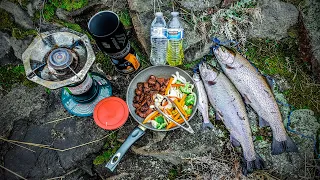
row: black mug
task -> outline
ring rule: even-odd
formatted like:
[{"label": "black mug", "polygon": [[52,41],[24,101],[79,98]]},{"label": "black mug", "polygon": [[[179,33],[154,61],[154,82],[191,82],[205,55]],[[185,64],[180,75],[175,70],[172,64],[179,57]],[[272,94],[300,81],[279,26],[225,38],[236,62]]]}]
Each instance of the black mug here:
[{"label": "black mug", "polygon": [[130,43],[127,36],[126,37],[126,32],[123,25],[119,19],[118,15],[111,11],[101,11],[96,14],[89,20],[88,27],[90,33],[95,40],[99,48],[109,56],[111,57],[112,61],[116,68],[116,70],[122,73],[131,73],[135,71],[140,67],[140,63],[134,51],[130,46]]}]

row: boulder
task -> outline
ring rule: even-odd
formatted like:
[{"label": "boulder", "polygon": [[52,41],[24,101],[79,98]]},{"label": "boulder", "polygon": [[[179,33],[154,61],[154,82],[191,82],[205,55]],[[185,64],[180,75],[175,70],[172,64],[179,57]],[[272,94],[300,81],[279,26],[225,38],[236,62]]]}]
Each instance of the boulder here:
[{"label": "boulder", "polygon": [[[320,11],[320,2],[316,0],[308,0],[306,1],[305,2],[305,10],[303,11],[302,12],[304,27],[308,33],[308,36],[303,38],[310,40],[309,41],[309,43],[311,47],[310,51],[311,57],[312,68],[315,76],[319,78],[317,79],[320,80],[320,17],[319,19]],[[307,47],[309,48],[305,50],[308,50],[310,47]]]},{"label": "boulder", "polygon": [[0,8],[12,14],[14,18],[16,23],[20,25],[24,28],[29,29],[33,29],[34,27],[33,23],[30,17],[27,12],[26,12],[19,7],[20,6],[16,4],[8,1],[6,0],[2,0],[0,4]]},{"label": "boulder", "polygon": [[[0,141],[0,152],[1,157],[4,161],[4,166],[9,169],[28,179],[45,179],[63,175],[77,168],[86,170],[83,177],[87,177],[91,167],[88,163],[82,163],[88,161],[92,162],[92,155],[98,152],[104,144],[103,140],[76,148],[72,148],[101,138],[109,133],[98,127],[91,118],[70,118],[62,121],[52,122],[51,121],[71,116],[69,115],[63,107],[61,103],[59,90],[51,91],[51,94],[46,93],[44,87],[40,86],[33,88],[28,88],[20,85],[13,88],[9,93],[2,97],[0,107],[2,110],[0,117],[0,123],[2,130],[0,136],[3,138],[32,143],[43,144],[56,149],[49,149],[38,147],[24,145],[20,146],[11,144],[4,141]],[[4,179],[14,179],[14,175],[6,171],[4,174]],[[81,172],[84,170],[78,170]]]},{"label": "boulder", "polygon": [[14,37],[10,37],[10,42],[9,44],[12,48],[14,52],[14,54],[16,57],[16,58],[21,60],[22,59],[22,55],[24,51],[25,51],[32,41],[33,39],[33,35],[31,35],[29,36],[24,39],[18,39]]},{"label": "boulder", "polygon": [[[158,5],[157,2],[155,8],[153,5],[153,1],[137,0],[128,0],[132,21],[137,37],[143,48],[145,52],[149,55],[150,51],[150,27],[152,22],[154,18],[154,11],[158,11],[159,7],[162,11],[167,22],[168,23],[171,18],[170,12],[172,11],[172,8],[167,6],[170,1],[163,1]],[[190,25],[181,18],[179,18],[184,28],[184,34],[185,36],[183,42],[183,47],[185,54],[185,61],[192,61],[200,58],[209,53],[209,47],[212,45],[208,38],[209,34],[205,32],[199,32],[199,30]],[[202,0],[199,4],[206,4]],[[205,24],[202,25],[206,26]],[[208,4],[211,5],[211,3]]]},{"label": "boulder", "polygon": [[204,0],[180,0],[178,1],[182,6],[182,7],[186,8],[186,9],[194,11],[198,11],[207,10],[208,8],[212,8],[212,7],[220,5],[221,1],[222,0],[210,0],[212,1]]},{"label": "boulder", "polygon": [[252,26],[249,30],[248,38],[262,38],[281,39],[288,36],[287,31],[293,25],[297,24],[299,12],[295,6],[289,3],[287,3],[277,0],[263,0],[258,5],[261,9],[261,19],[254,20]]}]

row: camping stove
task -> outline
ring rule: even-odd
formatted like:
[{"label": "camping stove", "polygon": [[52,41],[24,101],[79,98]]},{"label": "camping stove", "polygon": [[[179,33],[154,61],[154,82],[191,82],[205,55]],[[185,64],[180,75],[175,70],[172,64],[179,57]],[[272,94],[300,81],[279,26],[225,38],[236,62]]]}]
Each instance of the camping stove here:
[{"label": "camping stove", "polygon": [[23,61],[27,78],[32,81],[50,89],[57,89],[62,87],[61,96],[63,106],[72,114],[78,116],[91,116],[94,108],[97,103],[104,98],[111,96],[112,90],[110,82],[101,75],[96,73],[87,73],[94,62],[95,56],[88,37],[86,35],[66,29],[63,29],[58,31],[52,31],[43,33],[36,37],[25,51],[22,56]]}]

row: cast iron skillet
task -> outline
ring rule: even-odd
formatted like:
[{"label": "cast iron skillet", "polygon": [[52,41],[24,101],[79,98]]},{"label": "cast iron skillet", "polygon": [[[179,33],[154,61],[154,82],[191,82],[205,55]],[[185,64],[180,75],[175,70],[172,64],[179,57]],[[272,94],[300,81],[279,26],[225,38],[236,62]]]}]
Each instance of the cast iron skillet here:
[{"label": "cast iron skillet", "polygon": [[[126,98],[126,102],[128,106],[131,115],[139,124],[130,134],[125,141],[117,151],[112,157],[106,166],[109,170],[113,172],[120,161],[126,152],[134,142],[138,140],[142,136],[145,134],[145,129],[150,129],[154,131],[172,131],[180,127],[177,126],[168,130],[164,129],[159,129],[153,128],[150,123],[142,124],[144,119],[139,116],[135,113],[135,109],[133,106],[133,99],[135,95],[135,91],[138,82],[146,82],[151,74],[157,77],[169,78],[172,74],[176,74],[176,72],[183,76],[186,80],[195,85],[193,80],[190,75],[181,69],[176,67],[167,66],[153,66],[145,69],[138,73],[132,80],[127,90]],[[198,99],[196,97],[197,101],[193,107],[193,111],[191,115],[188,120],[189,121],[195,114],[197,109]],[[196,87],[193,91],[194,91],[198,98],[198,92]]]}]

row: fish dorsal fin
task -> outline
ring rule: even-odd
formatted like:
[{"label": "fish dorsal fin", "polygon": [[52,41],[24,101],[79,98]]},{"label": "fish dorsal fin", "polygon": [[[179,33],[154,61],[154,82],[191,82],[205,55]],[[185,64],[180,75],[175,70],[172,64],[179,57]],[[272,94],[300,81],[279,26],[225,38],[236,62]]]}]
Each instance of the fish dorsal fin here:
[{"label": "fish dorsal fin", "polygon": [[231,144],[235,147],[239,147],[241,145],[239,141],[231,134],[230,136],[230,140]]}]

